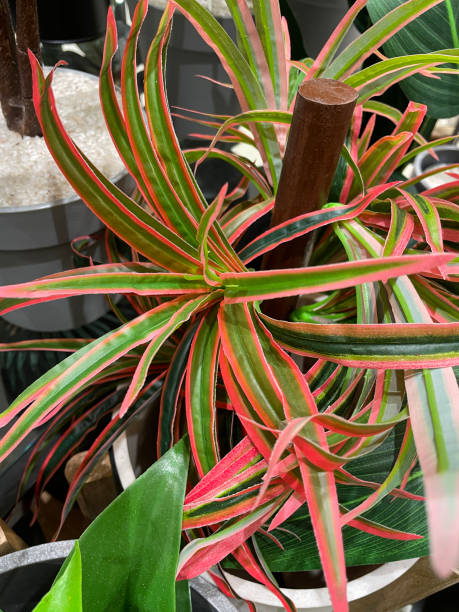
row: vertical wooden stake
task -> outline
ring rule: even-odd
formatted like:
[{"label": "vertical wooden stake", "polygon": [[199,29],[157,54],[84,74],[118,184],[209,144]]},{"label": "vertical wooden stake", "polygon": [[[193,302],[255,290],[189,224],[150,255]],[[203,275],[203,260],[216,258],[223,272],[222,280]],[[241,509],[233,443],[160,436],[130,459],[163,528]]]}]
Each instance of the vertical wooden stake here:
[{"label": "vertical wooden stake", "polygon": [[23,109],[23,115],[22,134],[28,136],[42,136],[41,128],[36,115],[33,103],[32,76],[30,64],[27,50],[30,49],[41,63],[39,31],[37,8],[37,4],[36,0],[16,0],[16,26],[17,60],[21,86]]},{"label": "vertical wooden stake", "polygon": [[22,99],[16,55],[16,49],[15,36],[8,3],[8,0],[0,0],[0,102],[7,126],[11,130],[20,131],[22,124]]},{"label": "vertical wooden stake", "polygon": [[[292,119],[271,225],[275,226],[297,216],[319,209],[327,200],[341,151],[352,117],[358,94],[353,88],[341,82],[330,79],[314,79],[306,82],[299,88]],[[308,246],[308,240],[302,237],[283,244],[266,254],[263,259],[262,269],[281,269],[301,267],[305,265],[305,253]],[[266,301],[263,305],[263,312],[275,318],[284,319],[295,306],[297,297]]]}]

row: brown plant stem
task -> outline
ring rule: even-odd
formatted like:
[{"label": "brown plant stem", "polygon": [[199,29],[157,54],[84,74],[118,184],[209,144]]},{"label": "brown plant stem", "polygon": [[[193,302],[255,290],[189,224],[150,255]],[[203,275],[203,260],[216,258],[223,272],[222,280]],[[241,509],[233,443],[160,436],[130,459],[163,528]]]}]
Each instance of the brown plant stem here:
[{"label": "brown plant stem", "polygon": [[8,2],[8,0],[0,0],[0,102],[3,114],[8,128],[14,131],[21,131],[22,121],[22,110],[21,89],[16,58],[16,48],[15,37]]},{"label": "brown plant stem", "polygon": [[[326,203],[342,148],[352,117],[357,98],[357,92],[346,84],[330,79],[313,79],[300,86],[296,100],[281,175],[271,222],[272,227],[300,215],[317,210]],[[303,267],[307,262],[306,252],[312,249],[312,240],[310,234],[280,245],[265,255],[262,264],[263,269],[282,269]],[[292,297],[267,301],[263,305],[263,311],[274,318],[285,319],[296,304],[297,298]]]},{"label": "brown plant stem", "polygon": [[37,6],[36,0],[16,0],[16,29],[17,51],[17,59],[22,96],[23,112],[22,135],[33,136],[42,135],[41,129],[37,118],[33,104],[32,78],[30,65],[27,51],[30,49],[41,63],[40,45]]}]

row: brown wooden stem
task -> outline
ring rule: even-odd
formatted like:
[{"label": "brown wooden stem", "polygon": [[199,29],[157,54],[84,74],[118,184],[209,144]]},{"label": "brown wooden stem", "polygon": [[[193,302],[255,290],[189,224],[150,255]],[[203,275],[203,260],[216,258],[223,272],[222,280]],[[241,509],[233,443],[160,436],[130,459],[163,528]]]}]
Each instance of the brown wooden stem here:
[{"label": "brown wooden stem", "polygon": [[16,55],[16,48],[15,37],[8,2],[8,0],[0,0],[0,102],[3,114],[8,128],[14,131],[20,131],[22,124],[22,109],[21,92]]},{"label": "brown wooden stem", "polygon": [[30,65],[27,51],[30,49],[41,63],[39,32],[38,22],[37,5],[36,0],[16,0],[16,29],[17,51],[17,58],[22,96],[23,108],[23,118],[22,131],[23,135],[33,136],[42,135],[41,129],[37,118],[33,104],[32,78]]},{"label": "brown wooden stem", "polygon": [[[346,84],[330,79],[316,79],[305,82],[299,89],[295,104],[281,175],[271,222],[272,227],[295,217],[318,209],[326,203],[342,148],[352,117],[357,98],[357,92]],[[303,267],[306,263],[306,252],[312,245],[310,234],[283,244],[265,255],[262,265],[263,269],[281,269]],[[270,316],[284,320],[297,302],[297,297],[266,301],[263,305],[263,311]]]}]

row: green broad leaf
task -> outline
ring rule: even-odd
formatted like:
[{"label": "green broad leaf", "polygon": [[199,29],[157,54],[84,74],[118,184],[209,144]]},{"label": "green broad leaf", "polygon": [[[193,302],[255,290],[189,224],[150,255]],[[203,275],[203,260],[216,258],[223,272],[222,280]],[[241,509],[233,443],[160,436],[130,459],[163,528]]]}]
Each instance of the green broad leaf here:
[{"label": "green broad leaf", "polygon": [[189,580],[180,580],[175,583],[176,603],[176,610],[179,612],[192,612],[192,608],[190,591]]},{"label": "green broad leaf", "polygon": [[65,570],[60,572],[49,592],[45,595],[34,609],[34,612],[65,612],[82,612],[82,566],[80,548],[77,540],[70,555],[67,560]]},{"label": "green broad leaf", "polygon": [[[457,24],[459,20],[459,0],[449,0],[431,9],[403,28],[387,41],[383,46],[384,52],[390,57],[404,56],[410,54],[434,52],[445,48],[458,47],[457,30]],[[438,80],[419,75],[412,76],[402,82],[401,86],[408,99],[428,105],[428,116],[435,118],[450,117],[459,113],[459,74],[442,74]],[[402,4],[403,0],[369,0],[367,6],[371,18],[374,22]]]},{"label": "green broad leaf", "polygon": [[[82,563],[83,606],[85,610],[120,612],[135,610],[139,612],[149,612],[156,610],[163,612],[182,612],[183,607],[176,607],[176,595],[175,580],[181,537],[182,510],[188,471],[189,454],[187,443],[183,438],[108,506],[94,521],[79,539]],[[179,602],[184,601],[183,587],[179,586]],[[60,576],[66,571],[69,561],[61,569]]]}]

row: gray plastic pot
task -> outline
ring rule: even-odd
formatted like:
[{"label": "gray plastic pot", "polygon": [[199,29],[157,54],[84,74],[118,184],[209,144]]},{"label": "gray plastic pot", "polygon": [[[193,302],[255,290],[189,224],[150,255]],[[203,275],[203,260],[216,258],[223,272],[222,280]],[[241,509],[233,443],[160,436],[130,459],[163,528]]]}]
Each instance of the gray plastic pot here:
[{"label": "gray plastic pot", "polygon": [[[68,540],[36,546],[0,557],[0,608],[5,612],[29,612],[48,591],[62,564],[73,548],[74,540]],[[236,612],[236,608],[215,586],[201,577],[191,580],[191,595],[193,612]]]},{"label": "gray plastic pot", "polygon": [[[74,255],[71,246],[71,241],[78,237],[92,234],[103,228],[103,224],[89,209],[77,195],[74,194],[66,198],[48,202],[40,202],[26,206],[14,206],[0,207],[0,285],[14,284],[34,280],[40,277],[73,268]],[[11,323],[30,330],[46,332],[72,329],[91,322],[103,315],[109,308],[103,295],[87,295],[38,304],[6,313],[3,317]],[[123,170],[112,179],[124,192],[133,188],[133,179]],[[85,78],[97,81],[99,77],[66,68],[80,77],[84,74]],[[46,183],[48,179],[45,175],[43,179]]]},{"label": "gray plastic pot", "polygon": [[[435,159],[429,151],[423,151],[415,157],[413,167],[413,176],[419,176],[424,173],[450,164],[459,164],[459,147],[452,145],[444,145],[433,148],[439,159]],[[452,177],[447,176],[443,171],[424,179],[417,184],[418,191],[424,191],[454,180]],[[459,174],[459,169],[455,169],[454,172]]]},{"label": "gray plastic pot", "polygon": [[70,540],[36,546],[0,557],[0,608],[5,612],[29,612],[48,591],[64,560],[72,549],[74,542]]},{"label": "gray plastic pot", "polygon": [[[289,5],[297,21],[302,37],[304,46],[308,54],[312,57],[316,57],[331,34],[349,8],[347,0],[290,0]],[[353,25],[346,35],[342,43],[340,48],[344,48],[358,36],[358,31]]]},{"label": "gray plastic pot", "polygon": [[[104,225],[89,209],[80,198],[75,196],[58,201],[28,206],[0,208],[0,284],[5,285],[30,281],[46,275],[57,273],[74,267],[71,241],[77,237],[91,234],[101,229]],[[107,312],[108,306],[103,295],[87,295],[47,302],[12,311],[3,315],[6,320],[21,327],[35,331],[61,331],[75,328],[95,320]],[[121,189],[126,190],[132,185],[132,178],[123,171],[113,179]]]}]

